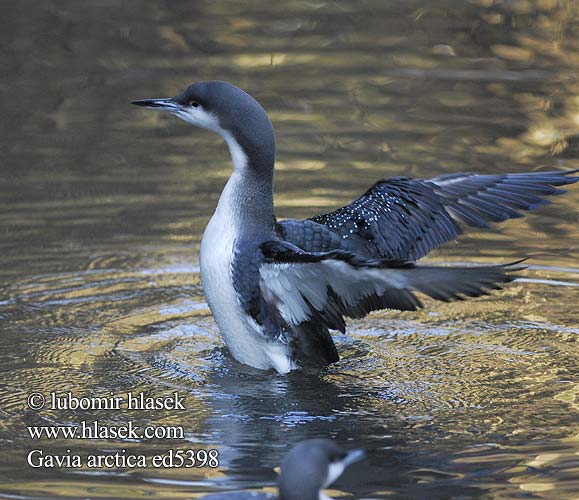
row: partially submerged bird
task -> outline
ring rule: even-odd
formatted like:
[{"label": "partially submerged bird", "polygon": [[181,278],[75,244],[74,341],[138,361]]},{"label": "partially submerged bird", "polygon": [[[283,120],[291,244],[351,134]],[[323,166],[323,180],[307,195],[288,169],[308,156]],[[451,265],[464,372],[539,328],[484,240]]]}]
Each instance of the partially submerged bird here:
[{"label": "partially submerged bird", "polygon": [[576,170],[493,175],[466,173],[443,175],[430,179],[392,178],[379,181],[349,205],[309,219],[275,221],[273,198],[273,177],[276,147],[274,129],[265,111],[257,101],[240,89],[226,82],[209,81],[192,84],[176,97],[135,101],[135,105],[167,111],[192,124],[219,133],[228,145],[233,164],[233,172],[222,193],[215,212],[203,235],[200,254],[201,275],[207,301],[232,355],[240,362],[264,370],[273,368],[282,374],[301,366],[322,366],[339,361],[339,357],[329,330],[345,331],[344,317],[360,318],[372,311],[384,309],[414,310],[422,306],[416,291],[444,302],[480,296],[512,279],[517,265],[439,267],[413,264],[437,246],[454,239],[467,227],[488,228],[490,223],[523,216],[518,210],[530,210],[548,203],[543,197],[564,192],[553,187],[577,182]]},{"label": "partially submerged bird", "polygon": [[271,494],[254,492],[237,492],[212,494],[201,498],[205,500],[319,500],[329,499],[321,490],[328,487],[337,480],[348,466],[364,458],[365,454],[362,450],[342,451],[333,441],[326,439],[312,439],[302,441],[292,448],[282,461],[280,473],[278,481],[279,497]]}]

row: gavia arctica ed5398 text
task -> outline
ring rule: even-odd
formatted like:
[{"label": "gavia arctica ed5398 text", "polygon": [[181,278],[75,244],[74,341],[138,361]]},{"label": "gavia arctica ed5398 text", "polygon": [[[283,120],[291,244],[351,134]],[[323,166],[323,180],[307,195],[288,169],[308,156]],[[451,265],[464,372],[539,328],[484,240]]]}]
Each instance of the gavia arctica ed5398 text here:
[{"label": "gavia arctica ed5398 text", "polygon": [[542,197],[564,192],[554,187],[577,182],[576,170],[492,175],[468,173],[444,175],[430,179],[392,178],[379,181],[352,203],[333,212],[302,220],[275,221],[273,201],[273,177],[276,148],[274,129],[265,111],[257,101],[239,88],[220,80],[192,84],[176,97],[135,101],[135,105],[167,111],[192,124],[219,133],[228,145],[233,164],[233,172],[222,193],[215,212],[203,235],[200,254],[201,274],[207,301],[232,355],[240,362],[259,369],[272,369],[284,374],[299,366],[322,366],[338,361],[338,354],[329,330],[345,331],[344,317],[359,318],[379,309],[415,310],[422,305],[415,292],[445,301],[479,296],[513,279],[514,266],[438,267],[413,264],[434,248],[457,237],[465,227],[488,228],[490,223],[522,216],[519,210],[530,210],[549,202]]}]

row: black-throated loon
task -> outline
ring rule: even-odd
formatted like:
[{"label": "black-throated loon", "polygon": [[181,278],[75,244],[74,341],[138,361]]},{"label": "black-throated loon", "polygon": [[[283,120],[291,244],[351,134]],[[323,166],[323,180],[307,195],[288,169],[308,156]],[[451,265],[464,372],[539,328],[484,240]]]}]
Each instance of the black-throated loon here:
[{"label": "black-throated loon", "polygon": [[282,461],[280,473],[278,481],[279,497],[273,494],[254,492],[236,492],[212,494],[201,498],[204,500],[321,500],[330,499],[321,491],[336,481],[348,466],[364,458],[365,453],[361,450],[343,451],[332,441],[327,439],[311,439],[300,442],[292,448]]},{"label": "black-throated loon", "polygon": [[273,198],[273,178],[276,148],[275,133],[267,114],[257,101],[239,88],[221,80],[193,83],[176,97],[135,101],[135,105],[167,111],[192,124],[219,133],[228,144],[234,168],[203,236],[200,253],[201,276],[207,301],[232,355],[240,362],[259,369],[274,369],[281,374],[301,366],[322,366],[338,361],[339,357],[329,330],[345,331],[344,317],[360,318],[372,311],[384,309],[414,310],[422,306],[415,292],[445,301],[480,296],[512,279],[517,266],[436,267],[413,264],[434,248],[457,237],[465,227],[488,228],[489,223],[523,216],[518,210],[530,210],[549,202],[542,197],[564,192],[553,187],[574,183],[579,177],[570,176],[579,170],[491,175],[468,173],[442,175],[431,179],[392,178],[379,181],[349,205],[309,219],[275,221]]}]

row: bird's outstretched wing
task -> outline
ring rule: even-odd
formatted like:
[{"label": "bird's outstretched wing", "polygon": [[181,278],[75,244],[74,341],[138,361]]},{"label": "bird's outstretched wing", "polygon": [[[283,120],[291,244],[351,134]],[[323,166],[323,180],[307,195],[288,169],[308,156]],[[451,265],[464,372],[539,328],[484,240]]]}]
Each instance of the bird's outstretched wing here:
[{"label": "bird's outstretched wing", "polygon": [[418,260],[436,247],[455,238],[463,232],[463,226],[489,228],[489,222],[500,222],[510,218],[523,217],[519,210],[530,210],[549,203],[544,196],[560,194],[565,192],[555,187],[577,182],[579,177],[571,175],[579,170],[495,175],[480,175],[472,173],[450,174],[428,179],[414,179],[399,177],[379,181],[352,203],[327,214],[318,215],[306,221],[287,220],[278,223],[278,234],[284,239],[290,241],[306,251],[327,251],[339,248],[353,250],[364,255],[393,260]]},{"label": "bird's outstretched wing", "polygon": [[260,287],[262,299],[270,310],[274,310],[292,328],[313,320],[330,329],[345,331],[344,316],[360,319],[372,311],[384,309],[415,310],[423,306],[416,292],[444,301],[460,300],[466,297],[477,297],[515,278],[510,272],[523,268],[515,264],[503,266],[450,267],[418,266],[412,263],[379,259],[368,259],[346,251],[339,250],[327,252],[305,252],[289,242],[272,241],[261,244],[261,250],[266,260],[260,266]]}]

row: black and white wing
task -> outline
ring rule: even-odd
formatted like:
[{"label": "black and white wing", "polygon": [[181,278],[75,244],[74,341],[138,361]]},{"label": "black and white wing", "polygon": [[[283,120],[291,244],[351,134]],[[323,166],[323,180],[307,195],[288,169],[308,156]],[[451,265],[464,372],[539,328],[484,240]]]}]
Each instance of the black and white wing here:
[{"label": "black and white wing", "polygon": [[315,252],[333,250],[338,248],[347,249],[369,256],[393,260],[418,260],[436,247],[455,238],[463,232],[463,227],[489,228],[489,222],[500,222],[510,218],[523,217],[519,210],[530,210],[549,203],[544,196],[560,194],[565,192],[555,187],[577,182],[579,177],[571,175],[579,170],[495,175],[480,175],[472,173],[450,174],[428,179],[393,178],[380,181],[352,203],[333,212],[315,216],[305,221],[289,220],[279,222],[277,226],[279,236],[305,250]]},{"label": "black and white wing", "polygon": [[510,272],[522,269],[514,265],[501,266],[453,267],[419,266],[412,263],[379,259],[366,259],[358,255],[342,250],[326,252],[305,252],[289,242],[271,241],[262,244],[261,249],[265,258],[259,269],[261,298],[265,307],[273,312],[286,324],[290,339],[299,342],[301,338],[291,339],[291,334],[299,331],[300,326],[312,323],[331,329],[345,331],[344,317],[360,318],[372,311],[384,309],[414,310],[423,306],[416,294],[418,292],[442,301],[460,300],[467,297],[477,297],[515,278]]}]

